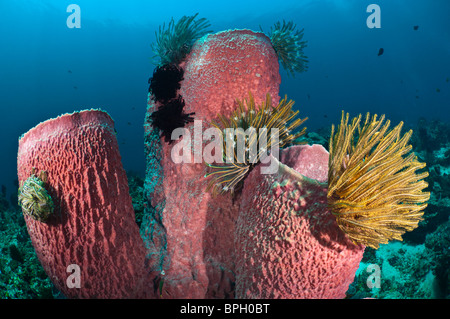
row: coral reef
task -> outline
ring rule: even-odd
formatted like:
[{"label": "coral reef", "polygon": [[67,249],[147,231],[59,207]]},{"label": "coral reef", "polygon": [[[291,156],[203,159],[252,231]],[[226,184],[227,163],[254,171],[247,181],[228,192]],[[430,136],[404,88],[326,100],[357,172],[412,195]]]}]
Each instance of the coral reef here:
[{"label": "coral reef", "polygon": [[[394,242],[387,244],[381,244],[379,250],[370,250],[365,254],[357,272],[356,271],[355,279],[347,293],[348,297],[355,298],[371,298],[392,299],[415,298],[432,298],[436,296],[432,289],[434,278],[431,272],[426,248],[422,245],[411,245],[401,242]],[[375,275],[379,276],[379,286],[369,284],[372,280],[374,265],[380,271]]]},{"label": "coral reef", "polygon": [[[389,122],[367,115],[365,125],[359,126],[360,116],[349,124],[347,115],[334,135],[334,126],[329,137],[295,131],[303,122],[292,109],[293,102],[279,97],[279,61],[291,74],[306,70],[303,35],[292,23],[278,23],[268,36],[248,30],[232,30],[206,35],[207,21],[194,15],[160,28],[154,51],[162,59],[150,82],[145,122],[146,180],[126,176],[122,166],[112,119],[104,111],[90,110],[66,114],[38,125],[20,138],[18,155],[19,201],[25,210],[16,234],[5,233],[12,240],[0,243],[1,252],[9,258],[0,257],[0,285],[8,290],[2,297],[19,297],[21,292],[12,290],[4,275],[32,268],[41,280],[30,294],[50,297],[52,287],[43,270],[25,265],[38,257],[55,287],[70,298],[319,298],[404,297],[416,290],[415,295],[424,298],[448,296],[448,223],[435,224],[442,214],[431,211],[447,199],[448,150],[421,145],[416,156],[407,144],[412,132],[400,136],[401,124],[388,132]],[[208,142],[203,134],[207,128],[236,128],[265,127],[281,130],[278,146],[290,146],[281,150],[279,159],[272,152],[268,157],[277,169],[275,174],[264,174],[265,163],[260,163],[231,173],[222,166],[206,165],[202,155]],[[426,173],[414,174],[431,154],[442,156],[430,170],[433,205],[426,206],[429,195],[424,193]],[[53,212],[34,220],[23,201],[39,202],[51,196]],[[80,266],[81,289],[70,289],[68,282],[68,265]],[[367,270],[378,264],[383,289],[371,287]],[[35,258],[21,241],[25,223],[36,253]],[[432,232],[420,236],[409,236],[403,232],[416,228],[419,222]],[[305,138],[328,143],[330,154],[320,145],[299,145]],[[184,145],[183,163],[175,163],[172,155]],[[383,206],[379,195],[372,201],[374,193],[395,201],[393,205]],[[382,242],[403,238],[404,242],[393,242],[374,250]],[[172,136],[173,129],[181,127],[184,135]],[[0,215],[0,232],[8,228]],[[396,192],[397,182],[409,192]],[[36,172],[46,172],[46,178],[37,179]],[[231,188],[240,192],[221,192]],[[419,135],[428,136],[424,128]],[[251,159],[244,156],[247,165]]]},{"label": "coral reef", "polygon": [[24,218],[20,211],[20,208],[15,205],[8,204],[8,207],[0,209],[0,299],[32,299],[53,298],[53,285],[46,274],[37,257],[26,228]]},{"label": "coral reef", "polygon": [[130,194],[132,201],[133,208],[135,215],[136,224],[139,226],[141,225],[145,207],[144,206],[145,203],[144,198],[144,180],[137,173],[133,172],[127,172],[127,176]]},{"label": "coral reef", "polygon": [[[445,163],[445,154],[450,147],[450,125],[440,121],[429,121],[423,118],[418,121],[416,126],[409,126],[413,131],[410,141],[415,153],[420,160],[426,160],[429,176],[427,180],[430,193],[430,199],[417,229],[402,236],[403,242],[393,241],[388,244],[381,244],[378,250],[366,247],[363,258],[354,280],[346,294],[348,298],[400,298],[404,299],[431,298],[448,298],[450,289],[447,269],[450,254],[445,246],[449,235],[448,229],[450,213],[450,188],[445,182],[450,171],[449,165]],[[369,270],[371,265],[380,265],[380,276],[381,284],[380,288],[369,288],[367,282],[371,274]],[[306,137],[309,143],[319,142],[326,147],[329,134],[329,129],[318,129],[319,136],[307,134]]]},{"label": "coral reef", "polygon": [[10,204],[8,200],[6,198],[6,186],[4,185],[2,185],[0,195],[0,212],[2,212],[7,210],[10,208]]},{"label": "coral reef", "polygon": [[450,298],[450,220],[447,220],[446,222],[438,226],[435,232],[426,235],[425,246],[428,250],[429,254],[428,260],[431,260],[431,270],[436,279],[435,293],[436,296],[440,298]]}]

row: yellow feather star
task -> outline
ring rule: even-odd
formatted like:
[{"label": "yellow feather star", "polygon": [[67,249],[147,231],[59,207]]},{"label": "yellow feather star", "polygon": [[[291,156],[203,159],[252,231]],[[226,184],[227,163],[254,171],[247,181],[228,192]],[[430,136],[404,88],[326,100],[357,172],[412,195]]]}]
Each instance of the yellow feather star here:
[{"label": "yellow feather star", "polygon": [[[306,127],[298,132],[293,133],[297,128],[307,120],[307,118],[301,119],[296,117],[299,112],[291,110],[295,101],[287,101],[287,97],[281,100],[277,106],[273,107],[270,94],[266,94],[266,100],[257,108],[253,96],[249,92],[249,98],[243,101],[237,100],[238,107],[229,118],[219,115],[218,116],[220,124],[213,123],[211,124],[221,131],[229,128],[233,129],[236,134],[231,142],[227,146],[227,139],[224,132],[222,136],[224,149],[231,147],[233,151],[233,157],[227,162],[226,155],[223,151],[223,163],[214,165],[210,164],[205,164],[213,170],[204,177],[214,176],[208,183],[207,191],[212,190],[213,195],[229,191],[233,192],[242,187],[242,181],[267,151],[273,147],[277,147],[281,148],[293,144],[303,144],[297,139],[305,133]],[[267,139],[266,149],[258,149],[255,158],[251,159],[246,150],[244,158],[238,157],[238,153],[235,146],[240,137],[238,135],[250,128],[254,128],[257,134],[242,137],[245,142],[245,145],[260,144],[261,139]],[[267,132],[271,132],[271,129],[278,129],[279,138],[277,143],[272,146],[272,139],[259,133],[259,128],[267,128]],[[235,130],[239,128],[243,130]]]},{"label": "yellow feather star", "polygon": [[362,244],[377,249],[380,243],[384,244],[391,240],[402,240],[402,235],[407,231],[411,231],[417,227],[430,196],[430,192],[422,192],[428,185],[423,179],[428,176],[428,172],[415,172],[424,168],[427,164],[418,162],[417,157],[411,150],[412,146],[407,144],[412,134],[412,129],[401,137],[402,122],[390,131],[388,130],[390,123],[389,119],[384,123],[384,114],[377,120],[377,115],[371,116],[367,113],[364,124],[360,127],[361,115],[355,117],[349,125],[349,115],[343,112],[341,123],[336,132],[333,124],[330,140],[328,183],[328,204],[336,218],[338,225],[349,237],[355,244]]}]

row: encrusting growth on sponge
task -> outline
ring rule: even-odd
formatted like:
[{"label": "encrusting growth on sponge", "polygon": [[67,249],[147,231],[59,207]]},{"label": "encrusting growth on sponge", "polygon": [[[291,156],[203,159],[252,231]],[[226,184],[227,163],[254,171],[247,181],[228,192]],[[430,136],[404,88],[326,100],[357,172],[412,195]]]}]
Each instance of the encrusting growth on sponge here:
[{"label": "encrusting growth on sponge", "polygon": [[33,168],[32,174],[23,184],[18,191],[18,204],[22,209],[23,213],[40,222],[45,222],[53,214],[54,208],[54,204],[52,199],[45,188],[45,184],[47,180],[47,174],[44,170],[40,172],[39,177],[35,175],[35,169]]}]

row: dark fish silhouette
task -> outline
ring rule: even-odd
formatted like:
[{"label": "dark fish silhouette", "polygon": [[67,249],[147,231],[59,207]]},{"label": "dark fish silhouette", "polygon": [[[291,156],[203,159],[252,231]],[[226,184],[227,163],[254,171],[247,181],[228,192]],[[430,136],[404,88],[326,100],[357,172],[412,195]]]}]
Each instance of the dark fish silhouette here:
[{"label": "dark fish silhouette", "polygon": [[76,90],[77,90],[77,86],[72,87]]},{"label": "dark fish silhouette", "polygon": [[415,29],[413,30],[418,30],[419,26],[417,25],[413,27]]},{"label": "dark fish silhouette", "polygon": [[71,74],[73,72],[71,70],[67,70],[69,71],[67,72]]},{"label": "dark fish silhouette", "polygon": [[309,101],[310,99],[310,94],[307,94],[307,97]]},{"label": "dark fish silhouette", "polygon": [[378,54],[378,56],[380,56],[384,53],[384,49],[382,48],[380,48]]},{"label": "dark fish silhouette", "polygon": [[416,100],[417,99],[421,98],[419,96],[415,96]]},{"label": "dark fish silhouette", "polygon": [[127,122],[128,125],[131,125],[131,122]]},{"label": "dark fish silhouette", "polygon": [[438,89],[437,87],[436,92],[439,93],[440,91],[439,87]]},{"label": "dark fish silhouette", "polygon": [[446,79],[446,82],[449,82],[450,80],[450,78],[448,76]]}]

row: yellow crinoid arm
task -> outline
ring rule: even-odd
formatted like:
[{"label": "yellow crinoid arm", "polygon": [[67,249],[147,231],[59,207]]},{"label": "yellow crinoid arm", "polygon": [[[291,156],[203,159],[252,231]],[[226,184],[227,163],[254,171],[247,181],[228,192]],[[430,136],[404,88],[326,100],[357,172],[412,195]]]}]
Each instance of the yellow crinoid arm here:
[{"label": "yellow crinoid arm", "polygon": [[407,231],[411,231],[417,227],[430,196],[430,192],[422,192],[429,185],[423,180],[428,176],[428,172],[417,172],[427,165],[418,161],[417,156],[411,152],[412,147],[408,143],[413,131],[407,132],[401,137],[402,122],[389,131],[390,121],[384,122],[384,115],[379,118],[375,115],[371,116],[368,112],[364,122],[361,126],[361,115],[349,121],[349,115],[342,112],[341,122],[336,131],[333,125],[330,138],[328,185],[328,204],[335,217],[339,226],[349,237],[354,243],[369,246],[376,249],[380,243],[386,243],[391,240],[402,240],[402,235]]},{"label": "yellow crinoid arm", "polygon": [[[218,115],[218,123],[211,124],[225,133],[222,134],[224,148],[232,145],[234,154],[229,157],[235,162],[229,162],[223,153],[223,163],[213,165],[208,163],[209,171],[205,177],[210,178],[207,189],[212,191],[214,195],[229,191],[233,192],[241,187],[243,179],[247,176],[250,171],[260,160],[264,153],[273,147],[278,147],[282,148],[291,144],[302,143],[296,139],[305,134],[306,128],[298,132],[294,132],[308,119],[306,118],[302,119],[298,118],[298,111],[292,110],[294,102],[286,97],[279,102],[277,106],[272,106],[272,99],[269,93],[260,105],[256,105],[253,95],[250,92],[248,98],[241,100],[237,100],[238,108],[228,117]],[[246,141],[245,147],[246,147],[245,153],[247,157],[242,161],[238,161],[237,150],[239,143],[235,143],[238,135]],[[254,162],[247,153],[253,143],[257,144],[260,148],[256,153],[256,159]],[[246,137],[241,133],[251,128],[254,129],[256,134]],[[277,130],[279,139],[278,142],[272,142],[272,130]],[[231,139],[225,132],[226,129],[234,129],[236,133]],[[265,148],[261,148],[261,143],[262,139],[266,139]],[[265,133],[261,133],[259,129],[264,129]]]}]

